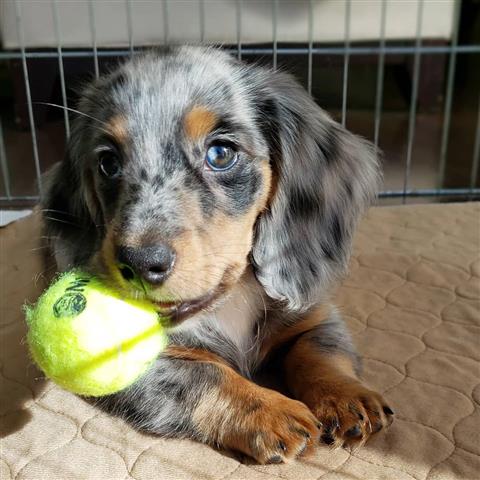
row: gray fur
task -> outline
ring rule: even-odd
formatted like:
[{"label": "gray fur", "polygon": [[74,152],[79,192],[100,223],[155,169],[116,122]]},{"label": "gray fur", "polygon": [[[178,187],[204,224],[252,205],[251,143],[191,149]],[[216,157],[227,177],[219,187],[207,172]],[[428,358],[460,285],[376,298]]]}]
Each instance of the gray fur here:
[{"label": "gray fur", "polygon": [[192,362],[161,356],[147,373],[130,387],[116,394],[104,397],[97,401],[97,405],[106,410],[127,420],[140,429],[166,436],[181,437],[196,437],[197,433],[194,426],[191,422],[191,415],[202,396],[217,385],[219,381],[219,373],[215,365],[196,362]]},{"label": "gray fur", "polygon": [[[264,80],[262,96],[275,102],[278,115],[272,128],[278,128],[275,139],[278,143],[276,157],[271,160],[278,165],[279,187],[270,209],[259,221],[256,242],[252,254],[257,270],[257,276],[271,297],[285,302],[288,308],[294,311],[304,311],[325,298],[334,282],[344,274],[350,252],[353,233],[359,217],[374,198],[378,187],[379,177],[375,151],[371,144],[347,131],[333,121],[306,93],[290,76],[280,73]],[[325,152],[334,154],[333,158],[326,157]],[[323,144],[329,148],[322,149]],[[267,118],[265,122],[273,121]]]},{"label": "gray fur", "polygon": [[[50,171],[44,200],[45,223],[59,267],[63,269],[79,266],[99,272],[94,260],[105,232],[105,225],[111,225],[126,238],[134,234],[148,234],[161,229],[164,236],[173,238],[189,226],[188,208],[182,202],[182,192],[187,191],[201,204],[206,229],[215,208],[233,217],[255,201],[258,187],[257,162],[268,157],[278,184],[268,209],[257,218],[253,248],[250,254],[251,264],[233,290],[208,310],[198,314],[170,334],[170,343],[209,350],[224,358],[229,365],[247,378],[257,366],[261,342],[288,319],[302,319],[302,313],[325,301],[333,285],[344,273],[349,256],[354,229],[359,217],[374,197],[378,184],[378,168],[375,149],[367,142],[349,133],[329,117],[289,75],[239,63],[227,54],[215,49],[184,47],[160,53],[150,53],[130,61],[111,74],[96,81],[85,89],[78,108],[86,115],[75,119],[65,161]],[[189,418],[200,396],[218,383],[219,373],[214,365],[160,357],[147,374],[128,389],[100,401],[106,408],[123,415],[139,427],[161,434],[197,437]],[[209,106],[221,115],[226,128],[236,130],[227,134],[245,147],[241,154],[243,169],[235,176],[209,183],[202,177],[193,152],[182,141],[179,123],[185,110],[198,103]],[[123,180],[106,187],[98,176],[95,152],[103,143],[103,124],[114,115],[121,115],[127,120],[130,138]],[[334,315],[311,336],[320,349],[355,354],[350,339],[339,317]]]},{"label": "gray fur", "polygon": [[322,352],[329,354],[335,354],[339,353],[348,356],[352,361],[356,374],[360,376],[362,367],[360,358],[353,344],[351,336],[342,318],[336,309],[333,309],[329,318],[323,321],[315,328],[304,336],[313,344],[315,348]]}]

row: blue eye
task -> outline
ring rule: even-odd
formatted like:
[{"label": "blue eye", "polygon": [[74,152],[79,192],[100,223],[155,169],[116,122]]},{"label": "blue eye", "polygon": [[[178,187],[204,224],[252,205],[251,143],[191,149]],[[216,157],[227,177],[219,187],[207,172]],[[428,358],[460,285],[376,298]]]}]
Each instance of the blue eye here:
[{"label": "blue eye", "polygon": [[218,171],[227,170],[233,166],[236,162],[238,156],[236,152],[231,148],[227,146],[214,145],[209,147],[206,153],[205,161],[211,169]]}]

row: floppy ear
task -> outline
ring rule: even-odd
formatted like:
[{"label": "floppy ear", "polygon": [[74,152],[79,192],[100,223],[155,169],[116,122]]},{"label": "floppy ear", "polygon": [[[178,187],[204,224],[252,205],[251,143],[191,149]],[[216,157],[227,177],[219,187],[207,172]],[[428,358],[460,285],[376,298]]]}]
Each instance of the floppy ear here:
[{"label": "floppy ear", "polygon": [[270,297],[286,302],[287,308],[300,311],[325,298],[331,284],[345,272],[350,253],[353,233],[359,217],[376,196],[380,178],[375,148],[369,142],[348,132],[319,108],[301,86],[291,76],[281,73],[270,73],[264,76],[263,85],[258,89],[256,105],[262,132],[268,143],[274,178],[274,189],[269,207],[258,220],[252,258],[258,279]]},{"label": "floppy ear", "polygon": [[93,250],[95,239],[98,234],[97,225],[103,223],[94,217],[96,210],[93,206],[89,205],[87,190],[84,185],[85,181],[80,170],[80,166],[74,152],[78,147],[76,139],[77,135],[73,130],[67,149],[67,153],[64,160],[54,165],[44,176],[44,185],[41,206],[45,232],[54,254],[59,270],[65,270],[82,263],[88,258]]}]

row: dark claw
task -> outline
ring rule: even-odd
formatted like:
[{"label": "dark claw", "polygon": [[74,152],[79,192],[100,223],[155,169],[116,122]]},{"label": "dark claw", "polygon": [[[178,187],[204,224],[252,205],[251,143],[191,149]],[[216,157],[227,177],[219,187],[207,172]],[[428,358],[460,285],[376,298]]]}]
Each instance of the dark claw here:
[{"label": "dark claw", "polygon": [[304,443],[304,444],[298,452],[297,455],[300,456],[304,453],[307,447],[307,443]]},{"label": "dark claw", "polygon": [[349,409],[351,413],[356,414],[361,421],[365,420],[363,415],[356,407],[352,406],[351,405]]},{"label": "dark claw", "polygon": [[379,422],[375,423],[372,427],[372,433],[376,433],[380,431],[382,428],[382,424]]},{"label": "dark claw", "polygon": [[273,464],[278,464],[283,462],[282,457],[280,455],[276,455],[272,457],[268,460],[268,463]]},{"label": "dark claw", "polygon": [[278,446],[281,450],[286,451],[287,449],[287,448],[284,442],[283,441],[279,441],[278,444]]},{"label": "dark claw", "polygon": [[337,418],[330,418],[325,422],[324,429],[326,434],[329,434],[336,429],[338,429],[341,427]]},{"label": "dark claw", "polygon": [[345,432],[345,436],[351,438],[360,436],[362,432],[360,427],[359,425],[355,425],[355,426],[351,428]]},{"label": "dark claw", "polygon": [[383,410],[386,415],[392,415],[394,414],[393,410],[389,407],[384,405]]},{"label": "dark claw", "polygon": [[326,433],[321,436],[321,441],[326,444],[328,445],[332,445],[334,442],[335,441],[333,437],[330,433]]},{"label": "dark claw", "polygon": [[311,438],[311,436],[309,432],[303,429],[295,428],[291,428],[291,432],[292,431],[300,435],[301,435],[306,438],[309,439]]}]

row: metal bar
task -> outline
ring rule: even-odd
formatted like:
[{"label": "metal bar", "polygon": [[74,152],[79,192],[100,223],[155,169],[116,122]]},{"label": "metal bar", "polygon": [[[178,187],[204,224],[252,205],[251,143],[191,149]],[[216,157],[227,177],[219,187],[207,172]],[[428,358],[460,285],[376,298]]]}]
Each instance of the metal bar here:
[{"label": "metal bar", "polygon": [[[451,189],[447,188],[445,189],[428,189],[408,190],[406,193],[406,197],[459,197],[463,196],[467,197],[476,196],[480,196],[480,188],[463,188]],[[0,196],[0,201],[39,201],[39,196]],[[404,196],[405,192],[402,190],[393,190],[389,191],[384,191],[379,193],[379,198],[400,198]]]},{"label": "metal bar", "polygon": [[342,124],[345,128],[346,124],[347,104],[348,78],[348,74],[350,55],[350,32],[351,10],[351,0],[345,0],[345,5],[346,11],[345,16],[344,33],[345,37],[344,44],[345,48],[344,57],[343,81],[342,104]]},{"label": "metal bar", "polygon": [[273,69],[276,70],[277,68],[278,46],[277,37],[278,15],[278,0],[272,0],[272,39]]},{"label": "metal bar", "polygon": [[200,42],[203,44],[205,40],[205,9],[204,0],[199,0],[199,15],[200,35]]},{"label": "metal bar", "polygon": [[[416,50],[414,58],[412,91],[410,102],[408,138],[407,152],[404,175],[404,184],[403,189],[405,193],[408,189],[408,186],[410,174],[414,138],[415,134],[416,120],[416,111],[418,92],[418,88],[420,72],[420,51]],[[424,0],[418,0],[416,32],[416,46],[420,48],[421,42],[421,31],[423,16],[423,8]]]},{"label": "metal bar", "polygon": [[[412,47],[385,47],[384,51],[385,55],[409,55],[418,52],[421,54],[448,54],[454,51],[458,54],[476,54],[480,53],[480,44],[476,45],[463,45],[455,48],[442,46]],[[325,55],[344,56],[345,52],[345,47],[316,47],[312,48],[312,55]],[[378,55],[382,50],[378,47],[362,47],[350,46],[349,51],[350,55]],[[263,48],[255,47],[242,47],[242,54],[247,55],[273,55],[273,49],[268,47]],[[309,50],[308,47],[301,48],[277,47],[277,53],[280,55],[307,55]],[[130,54],[129,49],[114,49],[110,50],[101,50],[97,51],[97,57],[107,57],[126,56]],[[63,58],[78,58],[91,57],[93,52],[85,50],[63,50]],[[53,58],[57,57],[57,51],[40,51],[36,52],[25,52],[25,58]],[[0,53],[0,60],[21,59],[23,56],[20,51],[4,51]],[[236,52],[238,47],[230,46],[224,50]],[[134,54],[141,53],[141,49],[134,51]]]},{"label": "metal bar", "polygon": [[311,96],[312,90],[312,85],[313,63],[313,52],[312,54],[313,46],[313,0],[309,0],[308,21],[308,67],[307,88],[308,92]]},{"label": "metal bar", "polygon": [[473,191],[478,177],[479,166],[480,160],[480,100],[479,98],[478,114],[475,140],[473,153],[472,166],[470,180],[470,189]]},{"label": "metal bar", "polygon": [[[444,118],[441,143],[439,168],[438,172],[437,185],[440,189],[444,184],[448,145],[451,119],[451,115],[454,83],[455,79],[456,57],[456,52],[452,51],[450,54],[448,72],[447,86],[446,88],[444,112]],[[451,45],[456,46],[458,42],[459,23],[460,19],[461,6],[461,2],[457,0],[454,3],[454,12],[452,38]]]},{"label": "metal bar", "polygon": [[236,0],[236,15],[237,37],[237,56],[240,61],[242,58],[242,43],[241,39],[242,29],[242,0]]},{"label": "metal bar", "polygon": [[14,0],[15,5],[17,33],[22,55],[22,63],[24,78],[26,95],[27,99],[28,112],[31,134],[33,155],[36,175],[37,185],[40,195],[42,194],[41,173],[40,162],[39,157],[35,123],[33,113],[31,93],[29,80],[29,76],[25,52],[25,45],[24,34],[22,25],[21,10],[18,0]]},{"label": "metal bar", "polygon": [[164,43],[166,46],[169,42],[169,21],[168,19],[169,15],[168,0],[163,0],[163,17],[164,37]]},{"label": "metal bar", "polygon": [[129,45],[130,57],[133,57],[134,52],[133,31],[132,11],[132,7],[131,0],[125,0],[126,6],[127,28]]},{"label": "metal bar", "polygon": [[58,7],[57,0],[52,0],[52,10],[57,43],[58,64],[60,75],[60,82],[62,99],[62,103],[64,108],[63,112],[64,116],[64,121],[66,140],[68,141],[70,134],[70,125],[68,111],[67,109],[68,107],[64,69],[62,53],[62,41],[60,24],[60,20],[58,12]]},{"label": "metal bar", "polygon": [[[95,77],[98,78],[99,76],[99,71],[98,52],[97,47],[96,26],[94,6],[93,0],[90,0],[88,4],[90,29],[92,40],[93,55],[94,61],[94,65]],[[64,56],[70,56],[70,52],[64,52]],[[89,51],[87,56],[91,56],[90,55]]]},{"label": "metal bar", "polygon": [[14,196],[8,197],[4,196],[0,196],[0,201],[32,201],[37,202],[41,199],[40,198],[39,196]]},{"label": "metal bar", "polygon": [[10,176],[7,157],[5,147],[1,117],[0,118],[0,162],[3,180],[5,193],[7,197],[7,199],[11,199]]},{"label": "metal bar", "polygon": [[[384,48],[385,55],[413,54],[418,51],[422,54],[441,54],[450,53],[453,49],[456,53],[467,54],[475,54],[480,53],[480,44],[472,45],[461,45],[454,48],[442,46],[423,46],[419,48],[412,46],[389,46]],[[379,47],[373,46],[369,47],[365,46],[351,46],[349,48],[350,55],[363,55],[378,54],[383,50]],[[343,56],[345,52],[345,47],[313,47],[312,54],[325,55],[325,54]],[[278,54],[293,55],[305,55],[308,51],[308,47],[277,47]],[[271,54],[274,50],[267,47],[263,48],[257,47],[243,48],[244,53],[253,55],[264,54]],[[228,50],[235,50],[235,47],[227,47]]]},{"label": "metal bar", "polygon": [[386,22],[387,6],[388,0],[383,0],[381,3],[381,12],[380,35],[380,43],[379,41],[380,50],[377,69],[376,96],[375,105],[374,137],[374,143],[377,148],[379,144],[379,138],[381,117],[383,98],[384,67],[385,59],[385,36]]},{"label": "metal bar", "polygon": [[[444,189],[427,189],[409,190],[405,193],[407,197],[456,197],[463,196],[467,197],[474,196],[480,196],[480,188],[446,188]],[[38,201],[40,197],[38,196],[0,196],[0,201]],[[383,191],[379,193],[379,198],[402,198],[405,194],[404,190],[389,190],[387,191]]]},{"label": "metal bar", "polygon": [[480,195],[480,188],[476,188],[472,189],[466,188],[450,189],[429,189],[407,190],[405,193],[404,190],[384,191],[379,193],[379,198],[397,198],[406,196],[409,197],[429,197],[450,196],[454,197],[457,196],[463,196]]}]

